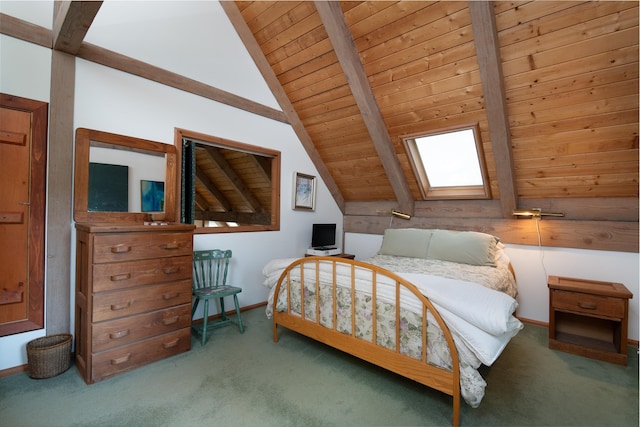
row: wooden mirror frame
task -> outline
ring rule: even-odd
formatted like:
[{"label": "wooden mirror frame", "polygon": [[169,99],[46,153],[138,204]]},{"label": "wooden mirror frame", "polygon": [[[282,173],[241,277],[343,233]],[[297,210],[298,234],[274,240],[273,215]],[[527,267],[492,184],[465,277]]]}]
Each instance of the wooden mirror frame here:
[{"label": "wooden mirror frame", "polygon": [[[74,220],[79,223],[142,223],[146,221],[159,220],[166,222],[175,222],[177,217],[176,207],[177,175],[177,158],[176,149],[174,145],[84,128],[76,129],[74,181]],[[165,199],[164,212],[152,214],[148,212],[101,212],[88,210],[90,146],[97,146],[110,147],[127,151],[133,151],[143,153],[156,153],[165,156]]]}]

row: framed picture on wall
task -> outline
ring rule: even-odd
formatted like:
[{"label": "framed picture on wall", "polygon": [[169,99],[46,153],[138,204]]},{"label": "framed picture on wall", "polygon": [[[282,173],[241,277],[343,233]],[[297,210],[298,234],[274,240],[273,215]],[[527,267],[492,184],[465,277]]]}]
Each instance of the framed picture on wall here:
[{"label": "framed picture on wall", "polygon": [[164,211],[164,182],[157,181],[141,180],[141,204],[142,212],[160,212]]},{"label": "framed picture on wall", "polygon": [[298,210],[309,210],[313,211],[315,208],[316,184],[316,176],[304,174],[295,171],[294,178],[293,205],[293,209]]}]

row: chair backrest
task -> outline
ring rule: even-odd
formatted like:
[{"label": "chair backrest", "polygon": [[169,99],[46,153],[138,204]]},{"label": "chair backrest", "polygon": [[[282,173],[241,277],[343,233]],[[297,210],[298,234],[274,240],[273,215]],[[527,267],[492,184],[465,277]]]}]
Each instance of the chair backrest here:
[{"label": "chair backrest", "polygon": [[222,286],[226,284],[229,261],[232,256],[232,250],[224,250],[214,249],[210,250],[194,251],[193,256],[193,288],[197,289]]}]

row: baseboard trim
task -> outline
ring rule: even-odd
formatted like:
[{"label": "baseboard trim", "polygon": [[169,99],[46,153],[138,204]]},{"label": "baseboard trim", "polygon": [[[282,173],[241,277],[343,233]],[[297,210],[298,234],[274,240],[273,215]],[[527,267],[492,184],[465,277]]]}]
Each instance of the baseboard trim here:
[{"label": "baseboard trim", "polygon": [[[267,305],[267,300],[263,302],[258,303],[251,305],[245,306],[240,308],[241,313],[245,311],[251,310],[259,307]],[[221,318],[221,314],[219,313],[214,315],[208,316],[208,321],[214,321]],[[192,320],[192,325],[201,325],[203,322],[203,318],[199,318],[201,319]],[[227,317],[235,315],[235,310],[230,310],[224,312]]]},{"label": "baseboard trim", "polygon": [[0,370],[0,378],[11,376],[19,373],[26,372],[27,372],[29,367],[28,364],[24,364],[26,365],[21,365],[9,368],[2,370]]}]

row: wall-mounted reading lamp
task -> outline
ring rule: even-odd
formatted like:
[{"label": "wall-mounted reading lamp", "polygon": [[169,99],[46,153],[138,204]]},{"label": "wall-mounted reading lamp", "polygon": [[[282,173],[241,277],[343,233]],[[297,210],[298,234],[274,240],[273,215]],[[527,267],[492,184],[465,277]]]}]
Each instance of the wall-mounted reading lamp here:
[{"label": "wall-mounted reading lamp", "polygon": [[560,217],[564,217],[564,213],[558,213],[544,212],[539,208],[533,208],[529,209],[521,210],[516,209],[511,213],[515,216],[528,217],[539,220],[544,216]]},{"label": "wall-mounted reading lamp", "polygon": [[411,216],[411,215],[393,209],[391,212],[391,213],[393,216],[407,220],[410,220]]}]

